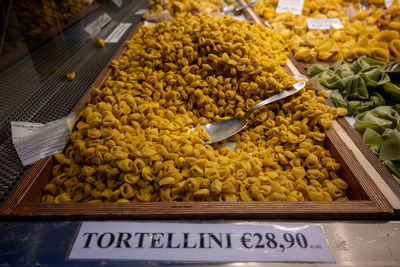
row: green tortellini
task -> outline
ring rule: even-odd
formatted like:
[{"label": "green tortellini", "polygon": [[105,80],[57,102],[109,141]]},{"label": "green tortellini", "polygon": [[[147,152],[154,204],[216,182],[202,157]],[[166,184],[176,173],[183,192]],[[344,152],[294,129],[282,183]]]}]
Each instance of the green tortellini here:
[{"label": "green tortellini", "polygon": [[335,63],[331,69],[325,65],[320,65],[316,64],[312,66],[307,70],[308,74],[317,79],[324,86],[332,90],[329,97],[336,106],[347,108],[349,115],[354,116],[367,111],[378,106],[386,105],[385,96],[389,98],[391,102],[400,100],[400,88],[396,85],[390,82],[389,76],[384,72],[388,64],[364,56],[350,64],[342,60]]}]

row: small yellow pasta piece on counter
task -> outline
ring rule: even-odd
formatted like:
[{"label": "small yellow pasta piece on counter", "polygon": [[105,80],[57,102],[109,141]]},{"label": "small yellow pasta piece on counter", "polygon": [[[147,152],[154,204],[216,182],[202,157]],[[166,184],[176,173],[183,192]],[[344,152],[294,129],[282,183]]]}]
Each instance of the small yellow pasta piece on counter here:
[{"label": "small yellow pasta piece on counter", "polygon": [[99,40],[98,38],[96,44],[98,48],[104,48],[105,47],[105,43],[103,39],[100,38]]},{"label": "small yellow pasta piece on counter", "polygon": [[73,71],[72,73],[69,73],[65,76],[67,76],[67,79],[71,81],[75,79],[76,75]]}]

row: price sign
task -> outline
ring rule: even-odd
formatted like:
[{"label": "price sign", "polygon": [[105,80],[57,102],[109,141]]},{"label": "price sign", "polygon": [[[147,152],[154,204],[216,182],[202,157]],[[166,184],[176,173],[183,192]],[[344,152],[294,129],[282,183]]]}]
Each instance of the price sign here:
[{"label": "price sign", "polygon": [[75,116],[73,112],[67,116],[58,120],[50,122],[45,124],[25,122],[17,122],[11,121],[12,138],[15,148],[24,166],[31,165],[40,159],[53,154],[62,152],[67,142],[75,121]]},{"label": "price sign", "polygon": [[95,35],[94,36],[100,33],[102,28],[106,25],[112,20],[110,16],[106,13],[104,13],[97,18],[91,23],[84,28],[85,31],[91,35]]},{"label": "price sign", "polygon": [[105,40],[106,43],[117,43],[126,31],[132,24],[130,23],[120,23],[113,31]]},{"label": "price sign", "polygon": [[339,18],[306,18],[306,22],[309,29],[329,29],[332,27],[336,29],[340,29],[344,27],[343,26]]},{"label": "price sign", "polygon": [[185,261],[255,262],[334,262],[325,239],[321,226],[317,225],[269,225],[233,224],[196,224],[162,223],[110,222],[83,222],[80,228],[69,255],[69,259],[104,259]]},{"label": "price sign", "polygon": [[304,0],[299,0],[301,1],[295,0],[279,0],[279,1],[278,5],[276,9],[276,13],[290,12],[297,15],[301,15],[304,3]]}]

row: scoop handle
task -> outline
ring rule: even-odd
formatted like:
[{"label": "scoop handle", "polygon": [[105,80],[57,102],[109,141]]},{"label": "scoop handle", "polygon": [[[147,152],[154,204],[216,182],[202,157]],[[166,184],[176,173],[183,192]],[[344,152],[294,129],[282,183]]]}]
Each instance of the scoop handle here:
[{"label": "scoop handle", "polygon": [[306,82],[302,81],[293,85],[291,89],[287,90],[285,90],[262,101],[250,108],[245,114],[243,118],[246,121],[253,112],[259,108],[263,106],[287,97],[299,91],[304,88]]},{"label": "scoop handle", "polygon": [[253,0],[252,2],[246,5],[237,7],[233,10],[236,12],[237,12],[249,7],[251,8],[252,7],[257,3],[257,0]]}]

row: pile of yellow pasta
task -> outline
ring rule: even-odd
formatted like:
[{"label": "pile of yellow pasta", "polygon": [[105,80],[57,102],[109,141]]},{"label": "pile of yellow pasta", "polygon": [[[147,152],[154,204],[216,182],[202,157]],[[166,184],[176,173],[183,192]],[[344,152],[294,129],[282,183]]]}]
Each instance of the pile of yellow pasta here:
[{"label": "pile of yellow pasta", "polygon": [[[253,9],[262,17],[270,22],[273,28],[280,32],[289,43],[292,51],[297,60],[305,62],[328,61],[333,62],[344,59],[348,61],[352,61],[360,56],[365,55],[383,61],[394,60],[400,56],[400,6],[396,0],[389,9],[379,6],[371,5],[369,9],[359,9],[357,14],[351,19],[345,15],[349,3],[339,0],[331,0],[327,1],[317,0],[306,0],[304,4],[303,13],[300,17],[291,13],[274,13],[278,2],[277,0],[260,0]],[[340,18],[343,25],[343,29],[320,30],[308,30],[306,22],[306,18]]]},{"label": "pile of yellow pasta", "polygon": [[[200,124],[240,115],[255,104],[265,98],[290,87],[296,81],[283,70],[288,53],[281,36],[274,31],[259,25],[251,25],[229,17],[219,18],[197,15],[176,19],[172,22],[163,22],[151,27],[142,27],[131,41],[127,41],[127,49],[120,59],[112,62],[113,72],[108,78],[102,89],[93,88],[94,93],[91,101],[81,114],[81,119],[72,133],[64,154],[54,154],[57,163],[52,169],[53,177],[45,187],[42,203],[95,202],[200,201],[318,201],[347,200],[346,193],[347,183],[339,177],[340,166],[324,146],[325,131],[335,117],[346,114],[344,109],[325,106],[323,102],[326,95],[325,91],[316,92],[314,87],[308,86],[300,93],[257,110],[249,119],[249,126],[226,141],[238,143],[236,148],[203,145],[209,137]],[[195,131],[187,132],[195,126]]]}]

